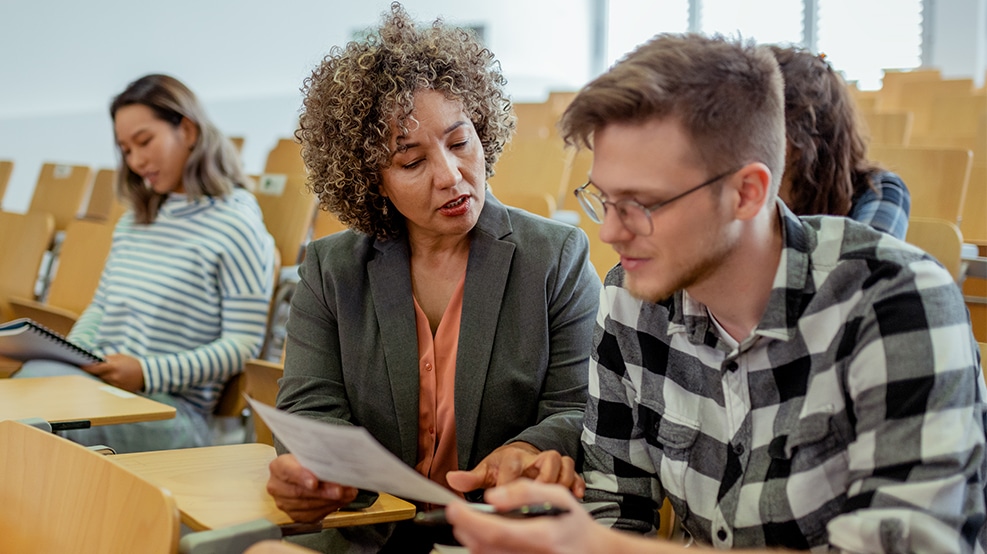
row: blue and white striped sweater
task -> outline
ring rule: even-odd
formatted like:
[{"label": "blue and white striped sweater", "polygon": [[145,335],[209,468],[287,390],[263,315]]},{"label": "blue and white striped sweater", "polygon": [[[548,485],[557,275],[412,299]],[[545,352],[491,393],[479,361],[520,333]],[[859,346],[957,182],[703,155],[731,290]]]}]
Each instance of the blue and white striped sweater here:
[{"label": "blue and white striped sweater", "polygon": [[173,195],[163,204],[154,223],[147,225],[134,224],[131,212],[124,215],[115,229],[111,251],[93,301],[72,329],[69,339],[101,353],[122,352],[139,358],[144,372],[145,393],[168,393],[182,396],[206,413],[212,410],[226,380],[241,370],[245,360],[258,355],[264,337],[268,308],[273,286],[273,240],[265,228],[257,202],[249,191],[238,189],[226,199],[204,198],[192,203],[183,195]]}]

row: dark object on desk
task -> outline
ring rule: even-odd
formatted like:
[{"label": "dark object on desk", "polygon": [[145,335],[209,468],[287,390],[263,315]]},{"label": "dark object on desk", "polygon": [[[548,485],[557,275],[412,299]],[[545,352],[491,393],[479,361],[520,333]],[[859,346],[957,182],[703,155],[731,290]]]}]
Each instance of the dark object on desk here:
[{"label": "dark object on desk", "polygon": [[[507,511],[493,511],[484,509],[480,509],[480,511],[514,519],[519,519],[544,516],[556,516],[568,513],[568,509],[557,507],[549,503],[527,505]],[[437,526],[448,525],[445,515],[445,509],[438,509],[426,512],[419,512],[413,520],[416,524],[428,526]]]},{"label": "dark object on desk", "polygon": [[0,325],[0,355],[18,360],[25,361],[42,359],[59,361],[79,366],[83,366],[105,361],[104,359],[70,342],[61,335],[29,319],[21,318]]}]

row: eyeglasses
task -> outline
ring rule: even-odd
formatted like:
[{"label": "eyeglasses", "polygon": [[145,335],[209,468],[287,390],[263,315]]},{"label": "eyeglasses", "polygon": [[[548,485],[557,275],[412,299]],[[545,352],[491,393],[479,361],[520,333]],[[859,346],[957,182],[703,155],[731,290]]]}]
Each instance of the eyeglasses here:
[{"label": "eyeglasses", "polygon": [[649,206],[645,206],[631,199],[627,199],[614,202],[606,200],[600,195],[587,189],[592,183],[587,183],[576,189],[574,193],[587,216],[598,225],[603,223],[608,205],[614,207],[622,224],[630,231],[636,235],[643,236],[650,236],[653,232],[653,225],[651,214],[661,208],[694,192],[712,184],[736,172],[739,168],[718,175],[669,199]]}]

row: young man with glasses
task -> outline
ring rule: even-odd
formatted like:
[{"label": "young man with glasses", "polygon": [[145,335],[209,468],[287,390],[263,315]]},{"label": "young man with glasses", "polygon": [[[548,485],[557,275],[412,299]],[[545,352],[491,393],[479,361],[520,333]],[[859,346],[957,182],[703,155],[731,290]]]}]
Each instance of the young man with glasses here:
[{"label": "young man with glasses", "polygon": [[[589,217],[601,223],[600,236],[620,254],[621,263],[607,275],[594,337],[584,432],[585,506],[599,522],[618,529],[651,532],[660,503],[667,498],[695,542],[717,548],[869,552],[983,552],[985,384],[962,295],[947,271],[918,249],[842,217],[796,217],[777,198],[785,152],[782,81],[771,51],[737,40],[668,34],[643,45],[581,91],[562,118],[563,134],[570,143],[593,148],[594,161],[589,184],[575,191]],[[501,511],[548,500],[569,513],[520,521],[477,513],[457,504],[447,509],[457,537],[474,552],[677,552],[683,546],[649,540],[587,524],[589,517],[564,489],[519,482],[488,491],[486,499]]]}]

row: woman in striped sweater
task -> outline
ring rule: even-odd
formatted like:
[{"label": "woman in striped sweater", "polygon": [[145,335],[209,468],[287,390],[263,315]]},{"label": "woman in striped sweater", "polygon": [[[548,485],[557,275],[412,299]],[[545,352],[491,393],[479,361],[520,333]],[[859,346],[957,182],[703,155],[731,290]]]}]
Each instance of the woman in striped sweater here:
[{"label": "woman in striped sweater", "polygon": [[84,372],[119,387],[177,407],[175,420],[117,425],[64,433],[70,438],[85,444],[106,444],[121,452],[201,446],[209,443],[208,419],[225,382],[242,368],[243,361],[260,353],[273,284],[274,248],[233,146],[208,119],[194,94],[178,80],[164,75],[147,75],[130,84],[110,105],[116,140],[121,156],[116,192],[133,208],[121,217],[114,232],[113,243],[95,296],[70,333],[68,339],[105,357],[105,362],[80,368],[44,361],[27,362],[18,377]]}]

